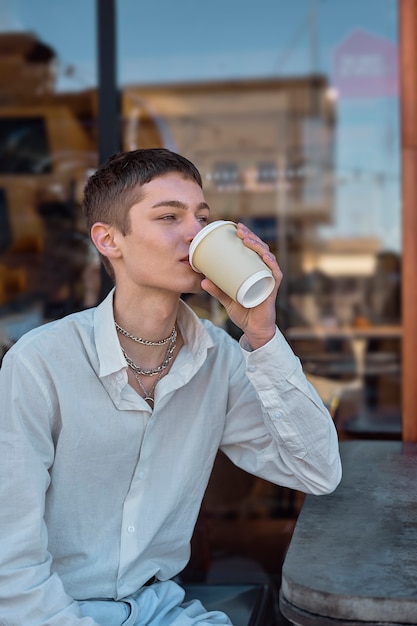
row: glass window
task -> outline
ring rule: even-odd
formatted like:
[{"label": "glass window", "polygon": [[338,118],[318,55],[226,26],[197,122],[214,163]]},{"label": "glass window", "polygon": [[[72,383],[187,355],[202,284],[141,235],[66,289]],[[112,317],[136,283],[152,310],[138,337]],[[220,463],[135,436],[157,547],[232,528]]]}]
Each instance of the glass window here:
[{"label": "glass window", "polygon": [[[334,408],[342,395],[346,418],[360,420],[359,429],[371,428],[374,411],[387,412],[387,424],[398,436],[400,392],[401,211],[398,78],[397,2],[393,0],[300,0],[292,4],[281,0],[262,0],[256,3],[213,0],[203,11],[187,0],[165,5],[162,17],[158,3],[143,4],[125,0],[118,2],[118,72],[123,111],[124,147],[166,146],[187,155],[202,171],[206,196],[215,218],[242,220],[264,237],[276,254],[285,276],[277,300],[277,320],[328,404]],[[223,319],[216,310],[207,305],[219,324]]]},{"label": "glass window", "polygon": [[[116,4],[118,46],[117,63],[121,113],[120,130],[122,148],[164,146],[187,155],[200,169],[213,217],[245,221],[269,243],[285,273],[277,301],[277,321],[316,384],[326,383],[326,401],[334,407],[342,392],[346,415],[367,419],[382,407],[396,420],[400,401],[401,210],[398,79],[397,0],[297,0],[260,0],[256,3],[214,0],[203,9],[188,0],[162,4],[120,0]],[[0,48],[0,345],[7,346],[31,326],[96,303],[99,292],[100,267],[87,235],[79,207],[85,180],[97,164],[96,2],[18,0],[1,6]],[[222,312],[202,295],[197,305],[218,323],[225,323]]]},{"label": "glass window", "polygon": [[235,189],[237,188],[239,181],[239,172],[237,164],[232,162],[216,162],[213,166],[213,171],[212,176],[214,184],[218,190]]},{"label": "glass window", "polygon": [[29,0],[21,0],[11,3],[2,3],[0,14],[2,29],[0,36],[0,331],[1,355],[15,340],[32,327],[88,305],[89,272],[97,272],[98,262],[89,242],[80,211],[81,194],[87,175],[97,165],[96,128],[96,81],[95,35],[96,27],[94,2],[79,0],[69,3],[62,0],[52,3],[42,0],[34,4]]},{"label": "glass window", "polygon": [[0,174],[26,174],[47,173],[51,171],[51,157],[46,128],[45,119],[41,117],[32,118],[28,117],[1,117],[0,122]]}]

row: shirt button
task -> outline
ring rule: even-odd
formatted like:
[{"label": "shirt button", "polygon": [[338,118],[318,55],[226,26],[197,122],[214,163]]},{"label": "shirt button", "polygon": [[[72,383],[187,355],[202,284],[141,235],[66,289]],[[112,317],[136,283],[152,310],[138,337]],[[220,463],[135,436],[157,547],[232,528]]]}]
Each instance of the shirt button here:
[{"label": "shirt button", "polygon": [[138,473],[137,477],[140,481],[141,480],[144,478],[144,472],[142,471]]},{"label": "shirt button", "polygon": [[130,524],[127,528],[127,531],[130,533],[134,533],[135,531],[135,526],[131,525]]},{"label": "shirt button", "polygon": [[280,419],[282,416],[282,412],[280,411],[275,411],[273,414],[273,418],[278,419]]},{"label": "shirt button", "polygon": [[256,367],[252,365],[248,367],[248,371],[252,373],[256,371]]}]

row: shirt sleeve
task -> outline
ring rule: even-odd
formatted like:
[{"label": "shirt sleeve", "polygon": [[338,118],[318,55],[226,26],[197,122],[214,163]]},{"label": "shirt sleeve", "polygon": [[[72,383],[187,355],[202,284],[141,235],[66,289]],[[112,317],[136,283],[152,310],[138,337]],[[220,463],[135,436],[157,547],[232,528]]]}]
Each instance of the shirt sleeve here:
[{"label": "shirt sleeve", "polygon": [[314,388],[305,377],[300,362],[277,327],[275,335],[265,346],[252,351],[244,336],[239,340],[244,359],[246,376],[257,399],[252,401],[250,392],[232,393],[235,400],[230,408],[221,447],[233,462],[247,471],[275,483],[308,493],[319,494],[332,493],[341,480],[341,465],[337,433],[331,416]]},{"label": "shirt sleeve", "polygon": [[18,355],[7,353],[0,370],[0,395],[2,403],[0,417],[1,430],[0,449],[0,623],[14,626],[98,626],[94,620],[82,617],[77,603],[66,592],[59,577],[51,569],[52,558],[47,549],[48,541],[46,526],[44,519],[45,495],[50,483],[49,468],[53,462],[54,448],[51,430],[51,401],[46,388],[29,363],[25,363]]}]

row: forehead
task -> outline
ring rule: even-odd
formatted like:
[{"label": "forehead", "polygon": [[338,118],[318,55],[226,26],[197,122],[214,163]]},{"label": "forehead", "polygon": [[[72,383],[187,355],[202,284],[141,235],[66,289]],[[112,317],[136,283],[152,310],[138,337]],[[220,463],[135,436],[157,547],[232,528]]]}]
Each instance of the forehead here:
[{"label": "forehead", "polygon": [[186,177],[180,173],[173,172],[155,178],[141,186],[141,197],[139,202],[146,201],[180,200],[183,202],[193,202],[197,200],[200,202],[204,200],[204,194],[202,189],[196,181]]},{"label": "forehead", "polygon": [[169,187],[173,185],[191,185],[195,186],[199,189],[202,189],[195,180],[185,175],[181,172],[177,172],[169,172],[165,174],[157,176],[147,183],[143,184],[143,188],[151,187],[154,188],[164,188]]}]

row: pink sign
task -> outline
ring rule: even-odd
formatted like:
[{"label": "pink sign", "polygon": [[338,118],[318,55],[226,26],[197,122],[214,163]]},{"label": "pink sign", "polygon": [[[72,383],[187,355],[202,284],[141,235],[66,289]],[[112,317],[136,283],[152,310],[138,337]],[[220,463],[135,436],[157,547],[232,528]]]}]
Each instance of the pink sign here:
[{"label": "pink sign", "polygon": [[341,98],[374,98],[398,95],[398,49],[396,44],[379,36],[358,28],[353,31],[334,49],[332,61],[332,81]]}]

